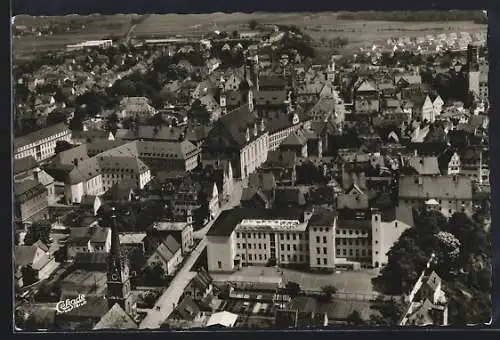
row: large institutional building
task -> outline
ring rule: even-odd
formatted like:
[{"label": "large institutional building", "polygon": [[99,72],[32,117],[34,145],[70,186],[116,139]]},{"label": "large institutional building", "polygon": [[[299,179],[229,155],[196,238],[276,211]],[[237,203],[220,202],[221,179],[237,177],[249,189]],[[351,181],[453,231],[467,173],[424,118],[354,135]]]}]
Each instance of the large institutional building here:
[{"label": "large institutional building", "polygon": [[208,270],[214,272],[232,272],[246,265],[264,265],[275,262],[279,266],[296,265],[305,265],[314,270],[332,270],[338,267],[358,268],[363,267],[380,267],[387,263],[387,253],[405,230],[413,226],[413,216],[410,208],[397,207],[389,211],[374,210],[350,215],[342,212],[326,211],[317,212],[311,211],[301,212],[296,210],[288,211],[281,209],[279,211],[238,208],[222,212],[207,235]]}]

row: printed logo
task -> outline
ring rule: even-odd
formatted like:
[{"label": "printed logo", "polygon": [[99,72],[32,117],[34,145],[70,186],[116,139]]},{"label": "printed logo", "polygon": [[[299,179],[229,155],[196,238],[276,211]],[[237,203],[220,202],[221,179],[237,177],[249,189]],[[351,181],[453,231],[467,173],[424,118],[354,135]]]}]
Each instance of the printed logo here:
[{"label": "printed logo", "polygon": [[63,301],[59,301],[56,305],[56,311],[61,314],[63,313],[67,313],[86,304],[87,302],[84,294],[79,294],[77,298],[73,299],[67,299]]}]

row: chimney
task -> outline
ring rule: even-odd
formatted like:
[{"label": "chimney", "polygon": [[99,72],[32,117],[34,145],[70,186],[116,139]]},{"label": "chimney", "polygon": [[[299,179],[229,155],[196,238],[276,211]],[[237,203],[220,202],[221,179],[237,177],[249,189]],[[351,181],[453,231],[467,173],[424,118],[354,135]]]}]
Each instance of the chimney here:
[{"label": "chimney", "polygon": [[39,182],[39,176],[40,168],[39,170],[38,168],[34,170],[33,175],[35,181]]},{"label": "chimney", "polygon": [[260,126],[261,132],[264,132],[265,130],[265,124],[264,119],[261,119],[261,123]]}]

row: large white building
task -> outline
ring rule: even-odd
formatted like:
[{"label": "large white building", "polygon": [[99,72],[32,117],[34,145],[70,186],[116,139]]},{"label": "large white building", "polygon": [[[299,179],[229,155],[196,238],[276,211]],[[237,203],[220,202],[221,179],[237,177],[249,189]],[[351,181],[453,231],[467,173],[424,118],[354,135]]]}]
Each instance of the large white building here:
[{"label": "large white building", "polygon": [[72,136],[71,131],[65,123],[59,123],[23,136],[19,137],[14,140],[14,159],[19,159],[31,156],[37,161],[42,161],[55,155],[55,149],[57,141],[65,141],[70,143]]},{"label": "large white building", "polygon": [[375,211],[356,217],[339,216],[338,212],[326,211],[319,212],[283,211],[263,210],[238,208],[222,212],[207,235],[208,270],[214,272],[231,272],[247,265],[265,265],[274,262],[281,266],[305,264],[314,270],[332,270],[337,267],[380,267],[387,263],[387,252],[399,238],[403,231],[413,226],[413,218],[411,209],[398,207],[393,210],[381,212]]}]

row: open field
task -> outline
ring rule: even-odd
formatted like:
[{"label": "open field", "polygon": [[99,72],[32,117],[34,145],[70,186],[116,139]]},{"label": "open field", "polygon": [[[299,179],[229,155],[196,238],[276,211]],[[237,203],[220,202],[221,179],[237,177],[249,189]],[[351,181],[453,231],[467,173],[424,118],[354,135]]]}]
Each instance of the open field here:
[{"label": "open field", "polygon": [[[40,27],[54,25],[72,25],[71,31],[63,34],[44,35],[37,37],[32,35],[24,36],[13,40],[13,53],[29,53],[63,48],[66,45],[84,40],[103,39],[112,36],[124,36],[133,23],[137,23],[132,33],[133,38],[151,38],[178,35],[190,36],[205,33],[216,30],[223,30],[229,32],[248,29],[248,24],[252,19],[263,25],[295,25],[316,40],[325,43],[338,37],[348,38],[349,43],[347,49],[361,46],[367,43],[385,40],[392,37],[407,36],[413,37],[425,35],[465,31],[472,33],[479,32],[486,32],[487,26],[470,21],[422,22],[374,21],[342,20],[338,19],[338,13],[323,13],[234,13],[190,14],[186,15],[174,14],[138,16],[140,15],[83,16],[73,15],[54,17],[43,17],[17,16],[14,26],[25,26],[29,30],[33,27]],[[145,19],[140,22],[139,18]]]},{"label": "open field", "polygon": [[[57,50],[63,49],[66,45],[80,42],[86,40],[97,40],[115,37],[120,37],[124,36],[131,26],[133,21],[138,19],[140,16],[132,14],[133,15],[124,15],[102,16],[98,15],[84,16],[75,15],[46,17],[35,17],[23,15],[16,16],[13,29],[27,34],[14,37],[12,41],[12,49],[14,55]],[[40,31],[43,33],[40,37],[36,33]]]}]

